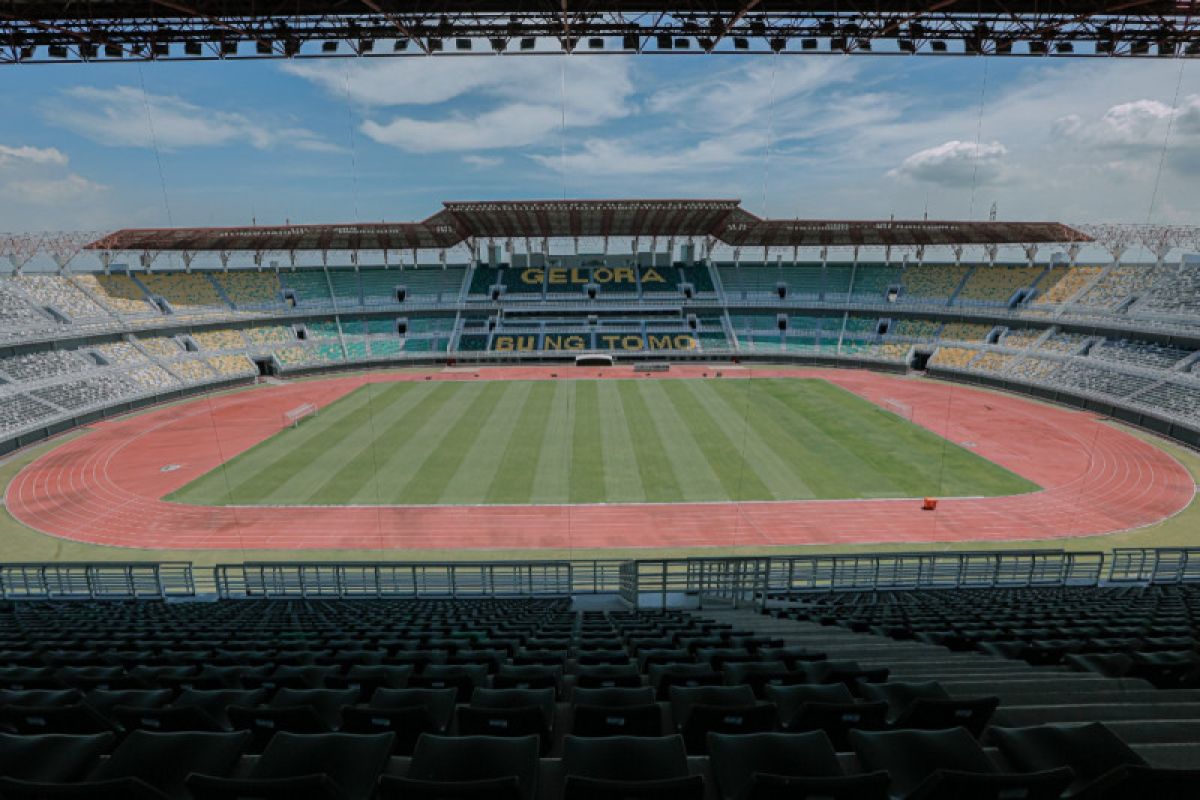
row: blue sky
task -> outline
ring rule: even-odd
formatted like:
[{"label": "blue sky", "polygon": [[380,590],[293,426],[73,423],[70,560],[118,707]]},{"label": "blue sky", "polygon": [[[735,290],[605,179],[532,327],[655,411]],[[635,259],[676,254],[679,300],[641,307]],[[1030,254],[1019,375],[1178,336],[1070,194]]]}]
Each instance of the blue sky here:
[{"label": "blue sky", "polygon": [[0,230],[101,229],[113,227],[421,219],[446,199],[587,197],[734,197],[753,211],[779,217],[879,218],[890,217],[984,218],[995,201],[1001,218],[1146,222],[1168,126],[1171,130],[1153,215],[1155,222],[1200,223],[1200,66],[1184,64],[1178,104],[1173,106],[1180,61],[861,57],[634,57],[488,57],[28,66],[0,70],[0,89],[11,112],[0,116]]}]

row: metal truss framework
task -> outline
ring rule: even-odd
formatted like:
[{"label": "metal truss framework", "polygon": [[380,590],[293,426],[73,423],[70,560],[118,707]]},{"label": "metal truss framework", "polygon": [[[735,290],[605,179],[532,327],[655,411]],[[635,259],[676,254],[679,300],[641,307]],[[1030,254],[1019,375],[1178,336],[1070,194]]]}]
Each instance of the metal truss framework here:
[{"label": "metal truss framework", "polygon": [[[357,253],[380,253],[412,251],[415,264],[418,250],[441,252],[461,244],[477,255],[480,245],[523,240],[530,252],[550,239],[599,240],[625,238],[648,243],[653,250],[683,242],[702,243],[710,254],[713,242],[723,242],[754,261],[759,251],[766,262],[772,249],[792,250],[793,259],[802,247],[825,253],[838,250],[858,252],[861,247],[883,247],[895,255],[913,251],[920,259],[928,246],[948,246],[960,259],[968,247],[982,248],[982,259],[994,260],[999,244],[1022,246],[1028,259],[1034,260],[1041,246],[1062,247],[1073,260],[1084,246],[1101,247],[1118,262],[1130,248],[1143,247],[1161,264],[1171,252],[1200,252],[1200,226],[1121,224],[1083,224],[1070,227],[1056,223],[859,222],[762,220],[737,207],[736,201],[551,201],[522,203],[447,203],[445,209],[422,223],[229,228],[128,229],[105,234],[94,232],[59,232],[0,234],[0,258],[16,273],[40,256],[49,259],[62,272],[83,255],[95,256],[105,268],[121,254],[134,254],[145,269],[152,268],[160,254],[179,253],[186,268],[199,253],[216,253],[227,267],[234,253],[250,254],[260,269],[268,256],[282,255],[294,264],[298,253],[349,252],[357,264]],[[757,222],[746,227],[735,222],[741,214]]]},{"label": "metal truss framework", "polygon": [[0,63],[143,60],[193,60],[423,55],[606,53],[704,53],[1004,55],[1064,57],[1101,56],[1200,57],[1200,0],[1012,0],[881,0],[861,9],[812,0],[662,0],[654,4],[632,0],[597,0],[576,8],[569,0],[545,0],[534,4],[488,0],[448,0],[421,8],[388,0],[352,0],[348,2],[211,0],[95,0],[81,4],[53,0],[0,0]]}]

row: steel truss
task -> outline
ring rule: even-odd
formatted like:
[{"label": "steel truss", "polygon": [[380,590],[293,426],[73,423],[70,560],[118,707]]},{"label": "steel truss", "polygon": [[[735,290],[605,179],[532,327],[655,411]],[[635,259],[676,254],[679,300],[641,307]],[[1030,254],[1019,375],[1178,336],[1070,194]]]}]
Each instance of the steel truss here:
[{"label": "steel truss", "polygon": [[0,63],[153,60],[193,60],[501,54],[542,55],[567,52],[684,54],[723,53],[942,55],[1200,57],[1200,0],[1148,0],[1141,2],[1015,2],[943,0],[884,0],[867,9],[851,10],[837,4],[751,0],[649,4],[600,0],[577,10],[566,0],[529,9],[526,4],[446,1],[434,10],[417,12],[385,0],[360,0],[343,5],[308,2],[251,4],[213,0],[156,0],[135,4],[121,1],[78,4],[40,0],[0,0]]}]

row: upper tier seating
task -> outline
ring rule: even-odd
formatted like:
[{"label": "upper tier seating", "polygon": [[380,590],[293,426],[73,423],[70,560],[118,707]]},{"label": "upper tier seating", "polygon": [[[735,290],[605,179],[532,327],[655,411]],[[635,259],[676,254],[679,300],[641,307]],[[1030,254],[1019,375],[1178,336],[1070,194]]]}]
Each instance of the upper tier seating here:
[{"label": "upper tier seating", "polygon": [[1145,302],[1146,310],[1176,314],[1200,315],[1200,264],[1186,264],[1178,268],[1165,268],[1162,272],[1161,276],[1150,291]]},{"label": "upper tier seating", "polygon": [[42,329],[53,329],[53,323],[36,312],[33,307],[13,291],[7,287],[0,286],[0,326],[11,329],[16,332],[30,332]]},{"label": "upper tier seating", "polygon": [[206,310],[211,307],[222,307],[226,304],[207,275],[198,273],[144,273],[138,276],[148,292],[153,296],[162,296],[178,313],[190,313]]},{"label": "upper tier seating", "polygon": [[136,316],[155,314],[159,313],[148,301],[140,286],[127,276],[122,274],[101,275],[79,274],[71,278],[85,294],[111,311]]},{"label": "upper tier seating", "polygon": [[1122,264],[1113,267],[1075,301],[1081,304],[1101,308],[1111,308],[1120,304],[1132,295],[1140,295],[1146,292],[1153,284],[1158,276],[1155,268],[1142,264]]},{"label": "upper tier seating", "polygon": [[856,267],[852,292],[852,298],[856,301],[883,301],[885,293],[889,287],[901,285],[902,265],[892,264],[869,264],[859,263]]},{"label": "upper tier seating", "polygon": [[310,269],[291,272],[280,272],[280,279],[284,288],[292,291],[295,295],[297,308],[307,308],[327,306],[331,306],[330,285],[324,270],[314,270]]},{"label": "upper tier seating", "polygon": [[1037,294],[1032,302],[1033,306],[1063,304],[1069,301],[1103,271],[1103,267],[1091,266],[1059,266],[1051,268],[1037,283]]},{"label": "upper tier seating", "polygon": [[971,267],[964,265],[931,264],[909,265],[903,274],[905,296],[929,301],[938,300],[940,304],[948,304],[951,297]]},{"label": "upper tier seating", "polygon": [[23,274],[14,279],[34,300],[43,305],[52,307],[74,321],[79,321],[108,317],[104,309],[82,292],[70,278],[64,276]]},{"label": "upper tier seating", "polygon": [[221,287],[228,298],[237,308],[274,306],[281,303],[281,285],[278,275],[272,271],[256,272],[258,271],[234,270],[211,276]]},{"label": "upper tier seating", "polygon": [[976,267],[962,288],[958,296],[959,302],[965,302],[1006,304],[1017,290],[1032,287],[1044,270],[1041,266],[1025,266],[997,265]]}]

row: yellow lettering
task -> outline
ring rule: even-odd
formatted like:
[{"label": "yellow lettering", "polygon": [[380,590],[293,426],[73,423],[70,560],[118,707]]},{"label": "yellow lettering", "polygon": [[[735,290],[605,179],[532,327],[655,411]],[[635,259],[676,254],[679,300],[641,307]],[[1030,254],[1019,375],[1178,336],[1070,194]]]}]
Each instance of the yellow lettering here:
[{"label": "yellow lettering", "polygon": [[627,267],[613,269],[613,280],[617,283],[628,283],[633,284],[637,282],[633,268]]},{"label": "yellow lettering", "polygon": [[532,351],[536,349],[536,336],[529,335],[531,336],[518,336],[516,349],[522,351]]},{"label": "yellow lettering", "polygon": [[557,335],[545,334],[543,338],[543,350],[557,350],[561,349],[561,341],[562,337]]},{"label": "yellow lettering", "polygon": [[522,282],[529,285],[542,285],[544,278],[544,273],[542,269],[538,268],[530,268],[522,271],[521,276]]},{"label": "yellow lettering", "polygon": [[670,335],[656,336],[652,334],[648,334],[649,349],[671,349],[671,339]]},{"label": "yellow lettering", "polygon": [[593,270],[592,277],[593,281],[598,284],[610,283],[613,279],[613,274],[611,269],[601,267]]},{"label": "yellow lettering", "polygon": [[619,335],[607,334],[609,335],[601,335],[600,338],[608,349],[616,349],[617,345],[621,338]]},{"label": "yellow lettering", "polygon": [[642,271],[642,275],[641,279],[643,284],[649,282],[665,283],[665,279],[653,267],[649,267]]},{"label": "yellow lettering", "polygon": [[588,282],[588,278],[585,272],[583,274],[579,268],[571,268],[571,283],[575,285],[583,285]]},{"label": "yellow lettering", "polygon": [[567,337],[566,336],[564,349],[571,350],[584,350],[584,340],[582,336],[576,335],[572,335]]},{"label": "yellow lettering", "polygon": [[680,334],[675,336],[675,349],[682,350],[689,350],[697,348],[697,342],[695,338],[688,334]]},{"label": "yellow lettering", "polygon": [[622,348],[625,350],[639,350],[643,348],[643,342],[641,337],[636,335],[627,335],[623,337],[622,344]]},{"label": "yellow lettering", "polygon": [[548,271],[548,280],[550,284],[565,284],[567,280],[566,270],[562,268],[553,268]]},{"label": "yellow lettering", "polygon": [[513,337],[509,336],[496,336],[493,340],[493,349],[499,351],[510,351],[514,349]]}]

